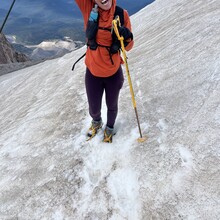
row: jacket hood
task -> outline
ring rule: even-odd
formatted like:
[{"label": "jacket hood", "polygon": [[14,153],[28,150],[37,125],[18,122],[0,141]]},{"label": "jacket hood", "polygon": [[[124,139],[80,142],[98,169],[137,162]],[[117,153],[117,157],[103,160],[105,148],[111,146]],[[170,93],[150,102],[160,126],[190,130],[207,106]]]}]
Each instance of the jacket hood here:
[{"label": "jacket hood", "polygon": [[99,9],[99,13],[101,21],[107,22],[106,23],[107,26],[111,26],[112,24],[112,20],[114,19],[114,15],[116,6],[116,0],[112,0],[112,7],[108,10],[107,11],[103,10],[100,7]]}]

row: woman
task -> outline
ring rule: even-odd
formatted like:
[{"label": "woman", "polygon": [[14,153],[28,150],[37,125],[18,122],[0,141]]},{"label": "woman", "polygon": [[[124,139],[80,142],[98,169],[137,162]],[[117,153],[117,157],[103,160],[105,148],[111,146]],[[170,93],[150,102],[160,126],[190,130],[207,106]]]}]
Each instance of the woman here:
[{"label": "woman", "polygon": [[[116,7],[116,0],[75,0],[81,11],[84,18],[84,23],[87,34],[88,46],[85,59],[86,69],[85,83],[89,107],[89,113],[92,118],[91,127],[89,128],[88,135],[89,139],[94,137],[103,124],[101,116],[101,107],[103,94],[105,90],[107,110],[107,121],[104,133],[103,141],[106,142],[111,143],[114,132],[114,126],[118,111],[118,103],[119,93],[124,81],[121,65],[123,62],[120,55],[120,44],[115,35],[111,33],[112,23],[115,15]],[[123,10],[123,26],[119,27],[119,34],[124,37],[125,48],[128,52],[133,46],[133,36],[131,32],[131,24],[127,10]],[[92,20],[90,14],[95,5],[98,12],[98,22]],[[98,26],[97,33],[92,34],[94,39],[90,39],[91,27],[94,24]]]}]

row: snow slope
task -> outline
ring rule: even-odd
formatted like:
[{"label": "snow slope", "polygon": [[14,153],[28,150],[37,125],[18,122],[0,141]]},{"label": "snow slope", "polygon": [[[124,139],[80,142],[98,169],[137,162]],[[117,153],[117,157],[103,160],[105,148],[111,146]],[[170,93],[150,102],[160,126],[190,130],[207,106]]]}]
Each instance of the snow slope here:
[{"label": "snow slope", "polygon": [[[116,126],[118,131],[112,144],[102,144],[102,131],[90,142],[85,142],[85,134],[90,122],[84,84],[84,75],[85,67],[82,61],[77,65],[75,71],[71,72],[72,63],[85,52],[85,47],[59,58],[52,60],[21,70],[0,77],[0,219],[55,219],[112,220],[195,219],[214,220],[220,217],[220,137],[220,55],[220,2],[212,0],[206,2],[199,0],[158,0],[133,16],[132,21],[135,38],[135,48],[127,55],[134,88],[142,131],[148,138],[147,142],[139,144],[136,140],[139,136],[128,84],[126,80],[120,96],[120,108]],[[106,108],[103,102],[103,119],[106,120]]]}]

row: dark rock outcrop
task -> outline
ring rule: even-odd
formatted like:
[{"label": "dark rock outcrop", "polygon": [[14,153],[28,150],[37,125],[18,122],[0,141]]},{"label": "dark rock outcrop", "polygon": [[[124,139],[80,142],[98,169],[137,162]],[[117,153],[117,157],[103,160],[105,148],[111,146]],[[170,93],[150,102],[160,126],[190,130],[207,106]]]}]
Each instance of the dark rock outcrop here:
[{"label": "dark rock outcrop", "polygon": [[15,51],[15,50],[7,40],[5,36],[1,32],[0,37],[0,64],[14,63],[19,62],[24,62],[29,60],[27,56],[18,52]]}]

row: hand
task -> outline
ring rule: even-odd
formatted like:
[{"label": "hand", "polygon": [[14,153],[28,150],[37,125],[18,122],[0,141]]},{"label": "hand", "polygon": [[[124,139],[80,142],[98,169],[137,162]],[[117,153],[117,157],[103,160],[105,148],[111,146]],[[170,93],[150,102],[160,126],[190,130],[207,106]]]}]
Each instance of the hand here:
[{"label": "hand", "polygon": [[124,40],[128,40],[129,38],[133,39],[133,35],[128,28],[124,27],[118,27],[119,35],[122,36],[123,36]]}]

